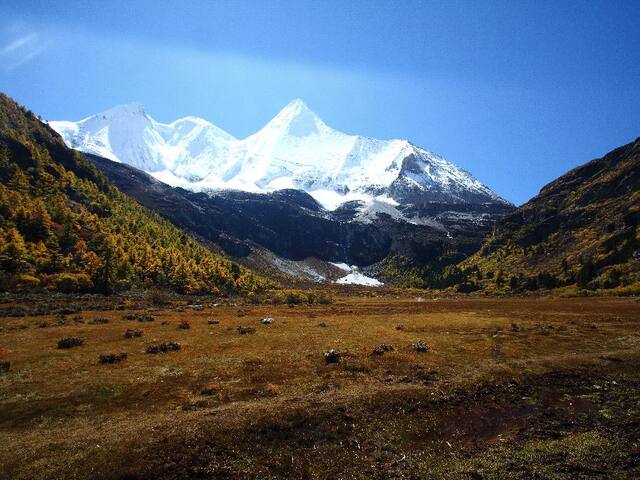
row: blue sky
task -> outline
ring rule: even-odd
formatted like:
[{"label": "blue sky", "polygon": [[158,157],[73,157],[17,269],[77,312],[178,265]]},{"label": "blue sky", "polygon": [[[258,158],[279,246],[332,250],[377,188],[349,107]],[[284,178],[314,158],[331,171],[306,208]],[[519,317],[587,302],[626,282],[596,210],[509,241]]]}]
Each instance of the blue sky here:
[{"label": "blue sky", "polygon": [[0,89],[47,119],[79,119],[121,103],[139,100],[156,120],[169,121],[185,115],[202,116],[240,138],[258,130],[290,100],[299,96],[328,124],[342,131],[382,138],[406,138],[457,163],[515,204],[526,202],[546,183],[570,169],[640,136],[640,2],[636,1],[439,1],[244,1],[17,1],[0,4]]}]

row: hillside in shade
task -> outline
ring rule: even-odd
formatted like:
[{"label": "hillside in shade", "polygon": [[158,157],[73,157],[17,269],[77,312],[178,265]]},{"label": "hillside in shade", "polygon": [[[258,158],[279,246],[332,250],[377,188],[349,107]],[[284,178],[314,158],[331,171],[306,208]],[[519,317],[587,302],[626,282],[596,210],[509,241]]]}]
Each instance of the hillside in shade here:
[{"label": "hillside in shade", "polygon": [[160,286],[186,293],[246,293],[258,290],[268,285],[267,281],[219,255],[157,215],[149,211],[122,193],[79,153],[68,148],[56,132],[4,94],[0,94],[0,288],[7,290],[32,290],[42,288],[64,291],[112,292],[133,287]]}]

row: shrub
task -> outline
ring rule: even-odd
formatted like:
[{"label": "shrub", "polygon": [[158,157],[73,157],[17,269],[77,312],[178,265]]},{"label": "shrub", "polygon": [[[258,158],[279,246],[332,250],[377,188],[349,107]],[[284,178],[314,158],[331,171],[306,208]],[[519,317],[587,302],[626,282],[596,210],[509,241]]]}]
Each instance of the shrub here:
[{"label": "shrub", "polygon": [[149,301],[154,305],[161,306],[170,304],[171,302],[170,296],[167,291],[159,289],[153,289],[148,292]]},{"label": "shrub", "polygon": [[64,307],[60,309],[58,313],[61,315],[68,315],[76,313],[81,312],[81,309],[78,307]]},{"label": "shrub", "polygon": [[309,297],[305,293],[297,291],[289,291],[286,295],[286,303],[289,305],[295,305],[305,303],[309,303]]},{"label": "shrub", "polygon": [[394,349],[393,345],[385,344],[384,343],[375,347],[372,353],[374,355],[378,355],[378,356],[382,355],[387,352],[395,350]]},{"label": "shrub", "polygon": [[0,372],[7,372],[10,370],[11,366],[11,362],[7,360],[0,360]]},{"label": "shrub", "polygon": [[341,354],[333,349],[330,349],[330,350],[323,353],[326,364],[334,364],[339,363],[341,358]]},{"label": "shrub", "polygon": [[248,302],[254,305],[258,305],[260,302],[260,298],[254,292],[250,292],[247,297]]},{"label": "shrub", "polygon": [[123,353],[115,354],[111,353],[109,354],[101,354],[99,357],[99,363],[102,364],[112,364],[121,362],[127,359],[127,353]]},{"label": "shrub", "polygon": [[124,337],[127,338],[141,337],[143,335],[143,331],[140,329],[127,329],[124,334]]},{"label": "shrub", "polygon": [[156,318],[152,315],[148,314],[127,314],[123,316],[124,321],[125,320],[129,320],[133,321],[146,322],[154,321],[155,319]]},{"label": "shrub", "polygon": [[420,340],[419,340],[412,344],[412,348],[417,352],[428,352],[429,348],[427,344]]},{"label": "shrub", "polygon": [[91,291],[94,287],[93,283],[88,275],[81,273],[62,273],[51,276],[49,280],[50,284],[55,290],[66,293],[87,292]]},{"label": "shrub", "polygon": [[474,282],[466,281],[455,286],[456,291],[460,293],[471,293],[477,291],[480,287],[476,284]]},{"label": "shrub", "polygon": [[91,324],[106,324],[110,322],[111,321],[107,318],[102,317],[98,317],[93,319],[88,323]]},{"label": "shrub", "polygon": [[316,297],[316,303],[323,305],[332,304],[334,300],[328,292],[319,292]]},{"label": "shrub", "polygon": [[25,274],[21,274],[23,275],[19,275],[16,281],[15,288],[18,291],[30,291],[38,288],[41,282],[38,278],[31,275]]},{"label": "shrub", "polygon": [[182,320],[181,320],[178,326],[179,329],[190,329],[191,327],[191,326],[188,320],[184,319]]},{"label": "shrub", "polygon": [[144,353],[151,354],[166,353],[170,351],[179,351],[181,348],[181,344],[174,342],[165,342],[167,343],[149,345],[146,349]]},{"label": "shrub", "polygon": [[237,329],[238,333],[239,333],[242,335],[255,333],[256,329],[254,327],[242,326],[238,326]]},{"label": "shrub", "polygon": [[333,303],[333,300],[328,292],[322,291],[307,291],[288,289],[290,290],[281,290],[272,292],[270,299],[272,304],[283,304],[285,303],[291,306],[305,303],[310,304],[329,304]]},{"label": "shrub", "polygon": [[63,337],[58,341],[57,346],[58,349],[67,349],[83,345],[84,341],[83,337]]},{"label": "shrub", "polygon": [[207,323],[210,325],[216,325],[220,323],[220,321],[218,320],[213,319],[209,319]]}]

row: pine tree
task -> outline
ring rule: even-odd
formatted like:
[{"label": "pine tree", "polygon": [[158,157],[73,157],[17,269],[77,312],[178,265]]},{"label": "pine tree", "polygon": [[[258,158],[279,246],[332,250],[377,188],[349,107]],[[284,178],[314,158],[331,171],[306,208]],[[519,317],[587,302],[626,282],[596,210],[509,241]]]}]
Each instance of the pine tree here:
[{"label": "pine tree", "polygon": [[14,228],[10,228],[6,234],[2,248],[0,251],[0,264],[5,271],[13,273],[16,273],[25,271],[27,266],[26,256],[27,252],[26,246],[22,235]]},{"label": "pine tree", "polygon": [[117,283],[117,263],[115,243],[111,235],[104,233],[96,235],[95,242],[95,249],[98,255],[100,262],[98,267],[94,273],[92,279],[96,289],[102,293],[109,294],[114,293]]}]

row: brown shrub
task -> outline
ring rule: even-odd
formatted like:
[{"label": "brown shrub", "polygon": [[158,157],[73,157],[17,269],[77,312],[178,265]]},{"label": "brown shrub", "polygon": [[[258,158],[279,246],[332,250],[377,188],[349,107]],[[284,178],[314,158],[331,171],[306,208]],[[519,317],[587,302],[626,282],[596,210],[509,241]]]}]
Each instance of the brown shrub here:
[{"label": "brown shrub", "polygon": [[109,354],[101,354],[99,357],[99,363],[102,364],[112,364],[121,362],[127,359],[127,353],[123,353],[115,354],[111,353]]},{"label": "brown shrub", "polygon": [[141,337],[143,334],[143,330],[139,329],[127,329],[124,334],[124,337],[127,338]]},{"label": "brown shrub", "polygon": [[145,353],[150,354],[166,353],[170,351],[179,351],[181,348],[181,344],[174,342],[168,342],[160,344],[154,344],[150,345],[146,348]]},{"label": "brown shrub", "polygon": [[331,350],[324,352],[324,358],[326,363],[328,364],[332,364],[339,363],[341,358],[341,354],[333,349],[329,349]]},{"label": "brown shrub", "polygon": [[372,353],[374,355],[382,355],[387,352],[395,350],[393,346],[388,344],[383,343],[375,347]]},{"label": "brown shrub", "polygon": [[156,320],[154,319],[156,318],[152,315],[148,314],[127,314],[122,317],[125,320],[137,321],[142,322],[148,322]]},{"label": "brown shrub", "polygon": [[84,338],[80,337],[63,337],[58,341],[57,346],[58,349],[67,349],[80,346],[84,344]]}]

